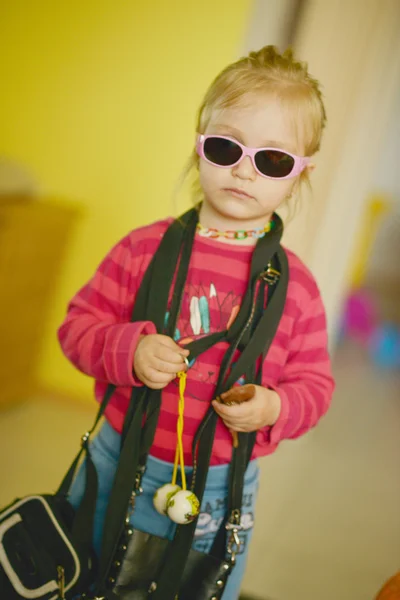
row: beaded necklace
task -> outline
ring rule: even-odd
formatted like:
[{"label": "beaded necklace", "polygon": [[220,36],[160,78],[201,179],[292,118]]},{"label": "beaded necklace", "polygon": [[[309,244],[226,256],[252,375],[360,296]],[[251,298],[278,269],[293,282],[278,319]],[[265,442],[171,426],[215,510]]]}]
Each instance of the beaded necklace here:
[{"label": "beaded necklace", "polygon": [[266,233],[267,233],[273,229],[275,225],[275,221],[272,219],[263,227],[250,230],[238,230],[236,231],[232,230],[222,231],[212,228],[207,228],[203,226],[199,223],[197,225],[197,230],[200,236],[204,237],[213,238],[224,237],[228,239],[235,240],[243,240],[247,238],[256,238],[258,239],[264,237]]}]

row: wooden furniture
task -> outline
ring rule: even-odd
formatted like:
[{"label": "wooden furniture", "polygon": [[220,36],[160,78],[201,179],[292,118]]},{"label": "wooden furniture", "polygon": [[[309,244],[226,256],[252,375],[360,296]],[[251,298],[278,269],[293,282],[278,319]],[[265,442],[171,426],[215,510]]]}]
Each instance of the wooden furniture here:
[{"label": "wooden furniture", "polygon": [[388,580],[380,591],[375,600],[400,600],[400,571]]},{"label": "wooden furniture", "polygon": [[42,333],[47,317],[50,304],[58,282],[63,260],[72,228],[81,212],[75,204],[51,199],[41,200],[26,198],[0,196],[0,387],[0,407],[17,400],[26,398],[34,392],[37,361],[42,339]]}]

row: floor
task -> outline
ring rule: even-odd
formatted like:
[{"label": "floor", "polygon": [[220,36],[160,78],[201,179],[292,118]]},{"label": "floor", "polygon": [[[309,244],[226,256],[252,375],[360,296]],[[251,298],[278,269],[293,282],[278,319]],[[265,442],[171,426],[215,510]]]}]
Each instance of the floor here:
[{"label": "floor", "polygon": [[[378,372],[370,364],[359,347],[347,344],[336,352],[334,366],[337,382],[337,391],[332,408],[318,428],[300,440],[282,444],[277,453],[262,462],[262,477],[257,512],[257,523],[244,588],[246,596],[267,600],[373,600],[382,582],[400,568],[400,374]],[[0,413],[0,471],[4,483],[0,489],[0,506],[16,497],[29,493],[55,490],[79,446],[80,435],[87,429],[94,414],[94,406],[40,397],[28,400]]]},{"label": "floor", "polygon": [[385,579],[400,569],[400,373],[377,371],[357,345],[345,344],[336,351],[334,363],[337,389],[331,409],[316,429],[297,441],[283,443],[276,453],[262,462],[262,478],[256,517],[256,528],[244,585],[246,592],[262,598],[261,590],[265,590],[265,597],[274,600],[373,600]]}]

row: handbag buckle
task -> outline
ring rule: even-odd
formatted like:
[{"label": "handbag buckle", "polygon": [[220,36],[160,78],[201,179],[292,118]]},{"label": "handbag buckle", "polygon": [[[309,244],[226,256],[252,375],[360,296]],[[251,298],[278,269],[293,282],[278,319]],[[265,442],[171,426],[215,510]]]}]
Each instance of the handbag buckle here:
[{"label": "handbag buckle", "polygon": [[58,589],[59,595],[59,600],[65,600],[65,571],[63,567],[61,566],[57,566],[57,582],[59,590]]},{"label": "handbag buckle", "polygon": [[231,530],[235,529],[240,530],[244,528],[241,524],[241,514],[240,510],[236,509],[235,508],[232,512],[230,517],[227,523],[226,523],[225,527],[228,531]]},{"label": "handbag buckle", "polygon": [[272,285],[276,284],[280,277],[280,272],[273,268],[270,262],[269,262],[267,266],[266,270],[261,273],[260,276],[267,284]]},{"label": "handbag buckle", "polygon": [[236,555],[239,553],[241,544],[240,539],[238,535],[238,529],[234,528],[229,536],[228,540],[227,549],[227,553],[230,557],[230,561],[231,565],[234,565],[236,561]]},{"label": "handbag buckle", "polygon": [[227,550],[227,554],[230,555],[230,561],[232,565],[236,563],[236,556],[240,550],[241,543],[238,532],[244,528],[241,524],[241,514],[239,510],[233,510],[231,516],[229,520],[225,526],[226,530],[231,533],[228,537]]}]

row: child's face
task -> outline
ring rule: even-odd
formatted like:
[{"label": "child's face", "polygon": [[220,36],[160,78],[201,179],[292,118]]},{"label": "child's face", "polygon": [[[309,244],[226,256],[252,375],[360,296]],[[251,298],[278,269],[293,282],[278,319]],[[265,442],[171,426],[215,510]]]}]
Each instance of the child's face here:
[{"label": "child's face", "polygon": [[[236,165],[231,168],[222,168],[211,164],[200,158],[199,169],[200,181],[204,194],[208,212],[212,211],[220,220],[238,221],[238,225],[247,223],[249,227],[262,226],[285,199],[290,196],[299,176],[289,179],[269,179],[262,176],[255,170],[250,158],[246,156]],[[301,139],[297,138],[285,112],[274,98],[260,95],[254,97],[248,107],[229,108],[222,111],[214,111],[205,134],[226,135],[252,148],[273,147],[278,148],[300,156],[304,155],[304,145]],[[232,193],[232,189],[241,190],[250,196],[243,196]]]}]

